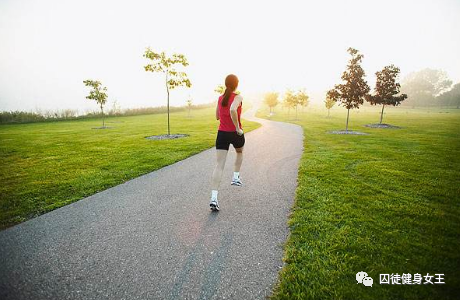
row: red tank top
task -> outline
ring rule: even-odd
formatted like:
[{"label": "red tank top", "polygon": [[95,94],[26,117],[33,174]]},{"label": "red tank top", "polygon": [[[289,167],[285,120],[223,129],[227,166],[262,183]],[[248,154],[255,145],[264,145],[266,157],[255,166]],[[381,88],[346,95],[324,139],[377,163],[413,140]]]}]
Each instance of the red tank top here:
[{"label": "red tank top", "polygon": [[[220,125],[218,130],[222,131],[231,132],[235,132],[236,130],[235,126],[231,118],[230,112],[230,108],[237,94],[233,93],[232,93],[229,98],[227,105],[228,106],[222,107],[221,103],[223,99],[223,95],[219,97],[218,102],[219,111]],[[237,108],[238,122],[241,129],[242,129],[240,118],[242,107],[242,102],[241,105]]]}]

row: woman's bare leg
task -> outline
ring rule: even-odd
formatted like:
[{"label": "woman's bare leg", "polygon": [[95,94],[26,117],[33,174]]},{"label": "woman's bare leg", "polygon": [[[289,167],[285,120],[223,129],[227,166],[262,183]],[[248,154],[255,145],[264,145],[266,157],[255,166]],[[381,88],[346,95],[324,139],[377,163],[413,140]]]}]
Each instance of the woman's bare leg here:
[{"label": "woman's bare leg", "polygon": [[234,165],[234,172],[239,172],[242,164],[243,158],[243,147],[239,148],[235,148],[236,153],[236,157]]},{"label": "woman's bare leg", "polygon": [[212,174],[211,189],[217,191],[219,187],[221,181],[222,175],[224,168],[228,151],[226,150],[217,149],[216,152],[217,163]]}]

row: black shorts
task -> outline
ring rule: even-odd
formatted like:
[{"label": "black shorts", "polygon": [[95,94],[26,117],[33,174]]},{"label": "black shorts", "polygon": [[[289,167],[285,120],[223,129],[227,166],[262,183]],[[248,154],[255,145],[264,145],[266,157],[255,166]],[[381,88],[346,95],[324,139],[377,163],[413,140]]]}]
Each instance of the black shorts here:
[{"label": "black shorts", "polygon": [[245,139],[244,134],[240,136],[235,132],[237,131],[231,132],[221,131],[219,130],[217,135],[216,142],[216,149],[229,150],[229,147],[231,143],[235,148],[239,148],[243,147],[245,143]]}]

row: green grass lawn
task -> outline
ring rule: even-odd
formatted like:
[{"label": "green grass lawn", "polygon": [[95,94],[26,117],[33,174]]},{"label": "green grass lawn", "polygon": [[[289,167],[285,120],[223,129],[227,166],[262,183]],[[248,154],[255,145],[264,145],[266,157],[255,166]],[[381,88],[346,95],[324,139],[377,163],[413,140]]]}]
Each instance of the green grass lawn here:
[{"label": "green grass lawn", "polygon": [[[73,202],[100,191],[186,158],[214,146],[218,124],[215,118],[215,108],[192,110],[191,118],[187,118],[187,112],[179,112],[171,114],[171,133],[185,133],[191,136],[179,139],[156,141],[144,139],[148,136],[167,133],[166,114],[108,118],[105,125],[113,128],[107,129],[91,129],[101,126],[101,120],[97,119],[9,125],[0,125],[0,230],[7,227]],[[246,132],[261,126],[253,122],[245,121],[244,126]]]},{"label": "green grass lawn", "polygon": [[[279,281],[272,299],[457,299],[460,291],[460,110],[387,108],[383,122],[399,126],[403,129],[377,129],[367,128],[362,125],[379,122],[379,108],[366,107],[350,113],[350,129],[370,133],[365,136],[328,134],[328,130],[345,130],[346,109],[336,107],[331,112],[331,118],[326,118],[326,110],[306,109],[294,122],[292,110],[290,115],[278,108],[273,120],[288,121],[303,126],[305,138],[304,143],[304,153],[300,163],[295,205],[289,220],[290,236],[285,246],[285,267],[281,272]],[[380,285],[379,274],[444,274],[446,285]],[[358,271],[365,271],[374,281],[373,288],[356,283],[355,276]],[[257,116],[265,117],[268,110],[261,110]]]}]

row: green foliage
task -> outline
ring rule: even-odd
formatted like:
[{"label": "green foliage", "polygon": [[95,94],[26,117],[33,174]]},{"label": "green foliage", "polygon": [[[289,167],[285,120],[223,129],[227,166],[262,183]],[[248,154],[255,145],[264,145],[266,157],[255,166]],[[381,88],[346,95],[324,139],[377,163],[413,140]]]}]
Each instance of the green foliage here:
[{"label": "green foliage", "polygon": [[309,97],[305,91],[306,90],[300,90],[296,93],[296,97],[295,98],[297,102],[297,105],[307,107],[309,103]]},{"label": "green foliage", "polygon": [[181,86],[191,87],[191,83],[186,73],[175,70],[177,66],[181,65],[184,67],[188,66],[189,64],[187,60],[183,54],[173,54],[170,58],[164,53],[166,52],[157,53],[153,51],[149,48],[147,48],[143,56],[153,62],[144,66],[145,71],[156,72],[164,73],[168,90]]},{"label": "green foliage", "polygon": [[104,120],[104,116],[103,107],[107,101],[107,88],[102,86],[100,81],[88,80],[83,81],[83,82],[86,86],[91,87],[90,94],[85,98],[96,101],[100,106],[101,111],[103,119],[103,127],[105,127]]},{"label": "green foliage", "polygon": [[283,107],[287,107],[289,109],[293,107],[293,102],[294,104],[293,97],[294,97],[293,92],[292,90],[288,89],[284,94],[283,101],[282,103]]},{"label": "green foliage", "polygon": [[[388,118],[403,128],[397,130],[373,129],[362,127],[373,120],[378,109],[374,107],[362,107],[359,112],[353,112],[357,125],[371,135],[365,136],[335,135],[326,133],[340,125],[340,118],[325,119],[320,111],[304,113],[305,117],[295,122],[304,128],[304,153],[300,163],[295,203],[289,218],[290,235],[284,249],[284,266],[272,299],[428,299],[457,299],[460,292],[460,270],[457,265],[460,260],[460,190],[458,182],[460,175],[460,140],[460,110],[453,109],[435,110],[405,109],[401,107],[391,107],[392,113]],[[445,274],[446,285],[379,285],[379,273]],[[355,276],[358,271],[366,271],[374,280],[373,288],[356,283]],[[279,121],[290,120],[287,115],[280,112],[271,119]],[[343,113],[336,110],[330,112],[335,118]],[[267,111],[260,111],[259,117],[265,116]]]},{"label": "green foliage", "polygon": [[[0,112],[0,124],[23,123],[48,122],[83,119],[92,119],[100,116],[100,114],[96,112],[90,112],[83,115],[78,115],[78,111],[69,109],[65,109],[63,110],[58,110],[54,111],[48,110],[43,112],[39,112],[7,111]],[[127,116],[142,115],[166,113],[167,111],[167,106],[153,107],[147,107],[135,108],[121,109],[117,106],[115,104],[113,109],[107,111],[107,116]],[[207,108],[215,105],[212,103],[193,105],[194,108]],[[175,112],[184,111],[186,107],[175,107],[170,107],[170,112]]]},{"label": "green foliage", "polygon": [[39,122],[46,120],[46,119],[43,115],[36,113],[32,112],[14,111],[4,111],[0,112],[0,124],[16,123],[20,123]]},{"label": "green foliage", "polygon": [[327,97],[339,102],[347,109],[346,129],[348,132],[349,114],[350,109],[358,108],[362,105],[370,90],[370,88],[364,79],[365,73],[360,64],[361,64],[363,56],[358,50],[349,47],[348,51],[352,57],[351,58],[347,66],[347,70],[343,72],[342,76],[343,84],[338,84],[332,89],[327,92]]},{"label": "green foliage", "polygon": [[269,92],[271,93],[266,93],[264,97],[264,103],[270,108],[270,112],[272,112],[272,109],[277,106],[279,102],[278,99],[279,94],[275,92]]},{"label": "green foliage", "polygon": [[330,110],[336,103],[336,101],[328,96],[326,96],[326,98],[324,102],[325,104],[325,106],[328,111],[328,118],[330,115]]},{"label": "green foliage", "polygon": [[309,97],[306,93],[305,90],[298,90],[297,92],[293,92],[293,91],[288,89],[285,94],[284,97],[284,101],[283,105],[286,107],[291,108],[295,108],[296,113],[296,117],[297,119],[298,106],[308,106],[309,102]]},{"label": "green foliage", "polygon": [[[159,114],[163,114],[167,113],[168,109],[166,106],[162,106],[158,107],[150,107],[138,108],[124,109],[122,113],[116,116],[135,116],[142,115]],[[185,106],[179,107],[171,106],[169,109],[170,112],[181,112],[186,110]],[[212,106],[212,104],[203,104],[199,105],[195,105],[195,108],[207,108]]]},{"label": "green foliage", "polygon": [[143,56],[151,61],[151,63],[144,66],[145,71],[164,73],[165,77],[166,87],[167,93],[167,97],[168,119],[168,136],[170,133],[170,124],[169,99],[170,89],[182,86],[191,87],[191,82],[188,78],[187,74],[176,69],[179,66],[185,67],[189,65],[188,61],[183,54],[173,54],[169,57],[164,53],[166,52],[157,53],[153,51],[149,48],[147,48]]},{"label": "green foliage", "polygon": [[381,114],[380,123],[382,123],[384,107],[387,105],[397,106],[398,105],[407,98],[407,94],[400,94],[400,84],[396,82],[396,80],[400,72],[399,68],[393,65],[388,65],[390,66],[385,66],[383,70],[376,72],[376,78],[377,78],[374,95],[367,95],[365,99],[373,105],[382,105],[382,109]]},{"label": "green foliage", "polygon": [[[214,93],[215,92],[220,95],[223,95],[225,92],[226,87],[223,85],[219,85],[214,89]],[[242,93],[238,90],[235,90],[234,93],[238,95]]]},{"label": "green foliage", "polygon": [[[198,118],[188,118],[184,106],[180,112],[170,114],[180,132],[191,135],[186,138],[170,140],[154,141],[144,138],[153,134],[160,134],[164,131],[165,107],[161,108],[162,114],[154,114],[137,116],[115,117],[109,118],[115,125],[109,130],[92,130],[97,120],[92,119],[0,126],[0,195],[0,229],[13,225],[68,204],[131,179],[173,163],[212,147],[215,142],[216,127],[215,106],[195,111]],[[260,126],[256,123],[245,121],[245,131],[249,131]]]},{"label": "green foliage", "polygon": [[393,65],[388,65],[390,66],[385,66],[383,70],[376,72],[376,78],[377,78],[374,95],[368,95],[366,99],[369,102],[374,105],[389,105],[396,106],[398,105],[407,98],[407,94],[400,94],[400,84],[396,82],[396,80],[400,72],[399,68]]},{"label": "green foliage", "polygon": [[306,93],[305,90],[299,90],[295,92],[291,90],[287,90],[284,96],[284,103],[286,107],[296,108],[299,106],[308,106],[309,102],[309,97]]},{"label": "green foliage", "polygon": [[327,96],[324,102],[325,104],[325,106],[328,110],[332,108],[336,103],[337,102],[333,99]]},{"label": "green foliage", "polygon": [[218,85],[215,89],[214,91],[218,94],[220,95],[224,94],[225,90],[225,86],[223,85]]},{"label": "green foliage", "polygon": [[364,79],[365,73],[360,64],[361,64],[363,56],[358,50],[349,47],[348,51],[352,57],[351,58],[347,66],[347,70],[343,72],[342,76],[343,84],[338,84],[332,89],[327,92],[327,97],[339,102],[347,109],[359,108],[363,103],[366,96],[369,92],[370,88]]},{"label": "green foliage", "polygon": [[108,96],[106,92],[107,92],[107,88],[102,86],[100,81],[88,80],[83,81],[83,82],[86,86],[91,87],[90,94],[85,98],[96,101],[101,108],[102,110],[103,105],[107,102],[107,98]]}]

